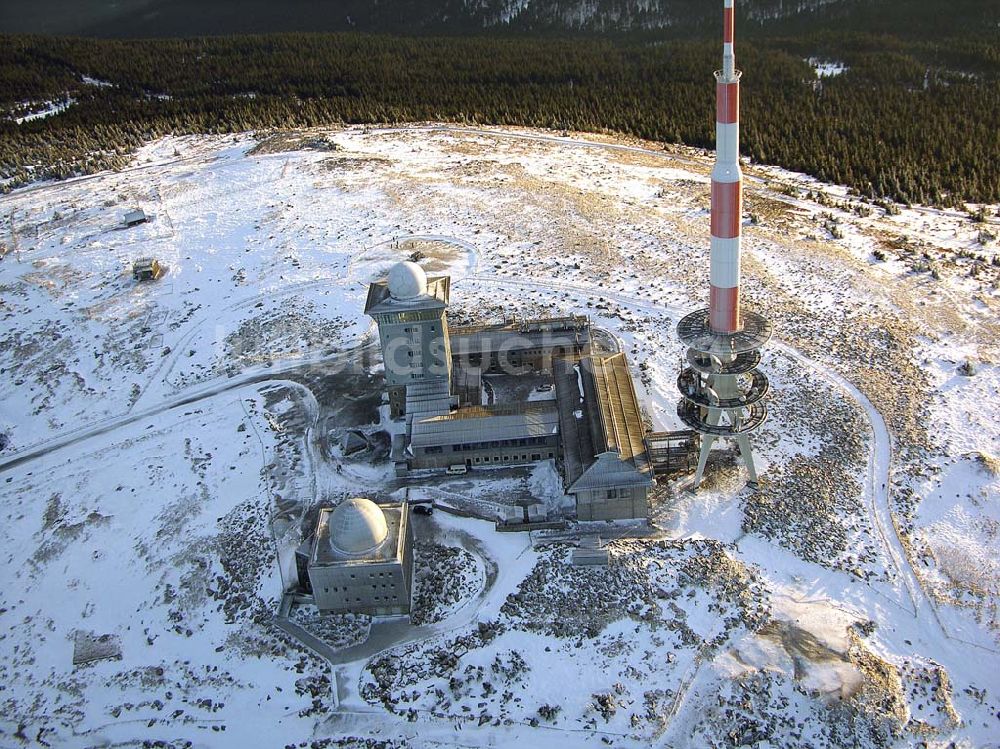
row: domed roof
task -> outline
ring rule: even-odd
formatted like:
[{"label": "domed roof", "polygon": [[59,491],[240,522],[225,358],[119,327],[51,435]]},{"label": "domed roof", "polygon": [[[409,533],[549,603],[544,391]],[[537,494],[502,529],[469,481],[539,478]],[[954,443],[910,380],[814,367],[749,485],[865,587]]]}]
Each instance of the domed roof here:
[{"label": "domed roof", "polygon": [[383,511],[371,500],[364,498],[352,498],[340,504],[330,515],[329,524],[330,540],[334,550],[349,555],[358,555],[374,550],[388,537],[388,528]]},{"label": "domed roof", "polygon": [[418,264],[408,261],[404,261],[397,264],[390,269],[388,277],[388,287],[391,297],[398,300],[410,300],[427,293],[427,278],[425,272]]}]

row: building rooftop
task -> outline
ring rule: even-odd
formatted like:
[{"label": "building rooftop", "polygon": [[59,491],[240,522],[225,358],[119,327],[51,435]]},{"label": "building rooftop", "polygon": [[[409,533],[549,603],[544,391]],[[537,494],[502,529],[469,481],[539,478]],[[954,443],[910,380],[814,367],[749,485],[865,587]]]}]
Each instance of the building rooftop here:
[{"label": "building rooftop", "polygon": [[585,414],[583,399],[582,375],[576,359],[561,357],[553,361],[553,373],[560,420],[560,430],[565,486],[569,486],[579,478],[593,458],[595,452],[591,440],[589,424]]},{"label": "building rooftop", "polygon": [[[556,381],[562,401],[563,423],[568,424],[571,415],[575,420],[571,434],[564,435],[564,457],[567,483],[570,491],[577,491],[618,487],[649,485],[652,481],[652,469],[644,440],[645,426],[626,357],[623,353],[604,356],[586,356],[579,361],[578,385],[574,388],[568,364],[562,364],[564,371]],[[579,404],[579,394],[582,386],[584,403]],[[575,410],[581,411],[582,418],[576,418]]]},{"label": "building rooftop", "polygon": [[[417,264],[409,262],[404,270],[398,270],[402,263],[390,269],[389,277],[375,281],[369,285],[369,290],[365,306],[365,314],[372,315],[381,313],[441,309],[447,307],[450,297],[450,276],[427,277],[419,275],[407,266]],[[393,285],[400,296],[396,297],[392,293]]]},{"label": "building rooftop", "polygon": [[447,379],[442,377],[406,384],[406,404],[405,409],[408,422],[418,418],[441,415],[449,413],[454,400],[450,393]]},{"label": "building rooftop", "polygon": [[406,505],[380,506],[365,498],[352,498],[333,508],[320,509],[310,563],[319,565],[391,562],[399,557],[401,551],[400,547],[406,520]]},{"label": "building rooftop", "polygon": [[370,553],[386,540],[388,533],[388,528],[383,511],[371,500],[364,498],[351,498],[341,503],[331,514],[328,521],[330,542],[338,552],[353,555]]},{"label": "building rooftop", "polygon": [[598,453],[606,451],[617,451],[622,459],[636,462],[637,467],[647,460],[644,438],[645,430],[637,397],[625,354],[618,353],[610,356],[592,356],[581,359],[581,367],[592,375],[590,379],[593,384],[598,408],[591,411],[600,420],[595,422],[594,446]]},{"label": "building rooftop", "polygon": [[509,352],[540,347],[572,349],[583,349],[590,341],[589,319],[582,316],[520,320],[512,318],[501,323],[486,325],[449,327],[452,357],[473,354],[486,354],[498,351]]},{"label": "building rooftop", "polygon": [[427,277],[425,271],[416,263],[409,261],[404,261],[397,264],[390,269],[387,279],[387,285],[391,299],[401,301],[410,300],[427,294]]},{"label": "building rooftop", "polygon": [[558,434],[558,416],[555,401],[540,401],[536,402],[487,406],[469,406],[447,414],[413,420],[410,444],[414,447],[430,447],[550,436]]}]

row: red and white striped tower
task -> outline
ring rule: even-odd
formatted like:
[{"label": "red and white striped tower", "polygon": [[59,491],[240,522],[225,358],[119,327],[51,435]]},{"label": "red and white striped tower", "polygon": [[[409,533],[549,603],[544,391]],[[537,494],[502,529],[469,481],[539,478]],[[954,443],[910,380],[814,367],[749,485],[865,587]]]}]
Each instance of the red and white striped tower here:
[{"label": "red and white striped tower", "polygon": [[724,0],[723,37],[723,68],[716,72],[716,161],[711,177],[710,326],[716,332],[731,333],[740,329],[740,278],[742,175],[739,163],[739,83],[741,73],[735,69],[734,46],[734,0]]},{"label": "red and white striped tower", "polygon": [[686,365],[676,381],[682,397],[677,406],[678,418],[701,435],[700,454],[692,485],[697,487],[702,479],[713,444],[717,438],[733,439],[737,444],[748,472],[750,485],[756,485],[757,477],[749,436],[767,419],[767,410],[763,400],[769,389],[767,377],[756,368],[761,359],[760,349],[771,336],[770,323],[759,314],[741,310],[740,290],[742,175],[739,163],[739,84],[741,73],[736,70],[733,45],[734,19],[734,0],[723,0],[723,66],[716,74],[716,124],[717,154],[711,177],[710,307],[687,315],[678,322],[678,335],[688,347]]}]

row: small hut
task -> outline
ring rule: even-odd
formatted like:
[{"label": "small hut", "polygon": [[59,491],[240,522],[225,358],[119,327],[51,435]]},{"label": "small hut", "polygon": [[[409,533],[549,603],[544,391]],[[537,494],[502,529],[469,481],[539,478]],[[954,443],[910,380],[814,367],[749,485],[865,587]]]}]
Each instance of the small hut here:
[{"label": "small hut", "polygon": [[125,213],[124,222],[126,227],[130,228],[148,221],[148,218],[142,209],[133,209]]},{"label": "small hut", "polygon": [[163,270],[161,265],[157,259],[153,258],[141,258],[134,261],[132,267],[133,278],[137,281],[146,281],[158,279],[162,274]]}]

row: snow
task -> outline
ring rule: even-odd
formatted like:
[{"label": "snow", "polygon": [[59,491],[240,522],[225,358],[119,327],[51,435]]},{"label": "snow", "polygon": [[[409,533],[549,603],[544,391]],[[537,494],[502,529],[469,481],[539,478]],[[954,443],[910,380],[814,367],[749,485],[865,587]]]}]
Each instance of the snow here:
[{"label": "snow", "polygon": [[[978,747],[993,739],[996,704],[1000,421],[995,242],[978,243],[978,226],[962,213],[915,206],[890,216],[835,186],[777,169],[747,165],[747,207],[760,218],[743,226],[746,303],[771,315],[777,333],[761,364],[772,384],[769,421],[753,439],[763,475],[806,481],[797,495],[748,491],[738,470],[723,463],[697,494],[685,491],[685,477],[656,487],[648,539],[610,541],[612,564],[604,570],[565,570],[570,544],[537,534],[496,533],[491,523],[437,512],[416,530],[471,554],[484,582],[430,626],[375,621],[367,643],[334,668],[270,627],[301,529],[292,520],[306,508],[352,495],[431,497],[438,503],[484,511],[540,499],[550,511],[568,508],[555,465],[397,480],[389,463],[370,454],[347,458],[326,438],[350,428],[394,430],[379,396],[382,370],[371,321],[362,314],[367,283],[415,252],[428,273],[452,275],[452,313],[475,319],[577,313],[611,334],[630,358],[640,399],[656,429],[677,429],[675,378],[684,356],[673,325],[707,297],[709,159],[695,149],[521,130],[427,127],[310,131],[338,149],[298,148],[295,135],[166,138],[144,146],[129,170],[22,189],[0,198],[3,233],[17,232],[18,246],[1,260],[0,490],[4,502],[0,674],[11,695],[0,730],[9,738],[22,722],[55,746],[87,746],[167,737],[211,746],[282,745],[328,736],[421,737],[424,742],[483,744],[560,745],[695,746],[743,702],[746,684],[765,685],[755,716],[805,715],[815,744],[833,727],[827,701],[863,699],[872,662],[892,664],[908,689],[939,667],[947,673],[960,725],[943,721],[926,697],[902,697],[906,715],[933,724],[937,740]],[[449,694],[448,677],[418,679],[415,723],[361,693],[370,664],[384,652],[425,665],[442,644],[498,621],[504,631],[462,654],[452,676],[522,656],[530,668],[512,680],[510,699],[474,688],[445,709],[433,689]],[[557,572],[542,595],[569,607],[594,584],[648,591],[585,632],[559,638],[513,616],[525,583],[543,562]],[[789,518],[834,486],[843,502],[791,534],[748,521],[748,511],[774,496],[790,504],[764,514]],[[71,667],[77,630],[118,638],[122,659]],[[157,283],[132,282],[130,260],[153,253],[168,269]],[[736,592],[680,574],[708,560]],[[125,205],[149,206],[150,223],[119,229]],[[845,541],[835,555],[808,554],[826,532]],[[625,537],[644,529],[591,523],[586,532]],[[478,725],[479,701],[512,722]],[[767,625],[735,604],[746,591]],[[297,681],[328,678],[315,698]],[[562,707],[552,720],[538,717],[542,703]],[[223,563],[245,558],[248,578]],[[776,733],[774,746],[793,745],[790,733]],[[920,270],[926,251],[937,271]]]},{"label": "snow", "polygon": [[12,118],[16,124],[20,124],[57,115],[76,103],[76,99],[67,96],[63,99],[55,101],[49,101],[38,103],[26,102],[21,105],[21,108],[28,108],[35,110],[28,114]]},{"label": "snow", "polygon": [[115,86],[112,82],[83,75],[81,78],[82,82],[87,85],[104,88]]},{"label": "snow", "polygon": [[813,68],[818,78],[830,77],[839,75],[848,70],[848,66],[842,62],[826,60],[814,57],[807,58],[808,64]]}]

